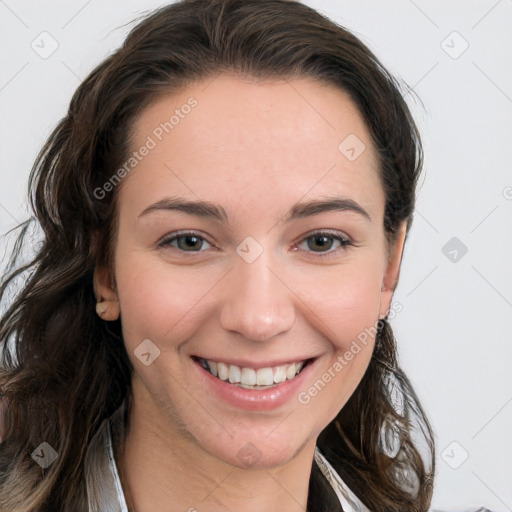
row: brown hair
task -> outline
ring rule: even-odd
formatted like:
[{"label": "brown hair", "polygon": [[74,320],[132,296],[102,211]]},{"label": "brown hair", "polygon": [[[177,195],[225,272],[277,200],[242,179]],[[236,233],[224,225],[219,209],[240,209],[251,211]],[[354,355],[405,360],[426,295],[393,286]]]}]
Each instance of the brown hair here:
[{"label": "brown hair", "polygon": [[[11,258],[11,267],[0,286],[0,298],[5,299],[13,286],[23,280],[21,289],[4,312],[0,327],[2,350],[0,389],[10,403],[11,433],[0,449],[0,511],[87,511],[87,502],[84,481],[84,458],[89,442],[103,420],[112,414],[130,392],[132,367],[122,339],[120,322],[104,323],[96,314],[92,275],[97,263],[111,264],[116,231],[116,189],[100,199],[94,192],[118,170],[129,154],[133,121],[151,102],[195,80],[212,77],[224,70],[262,78],[298,77],[315,79],[347,91],[363,116],[380,158],[381,181],[386,195],[384,228],[391,241],[402,220],[410,227],[415,200],[415,187],[424,161],[419,133],[400,91],[401,85],[386,71],[372,52],[354,35],[307,6],[288,0],[184,0],[154,11],[130,31],[124,45],[93,70],[75,92],[66,116],[60,121],[36,159],[30,177],[31,204],[44,236],[33,260],[20,265],[19,256],[30,222],[24,224]],[[362,502],[374,512],[421,512],[429,508],[434,470],[434,451],[432,430],[410,383],[397,364],[395,341],[387,319],[379,322],[376,345],[367,371],[346,405],[318,438],[318,448]],[[308,506],[309,511],[342,511],[338,498],[314,462],[309,485]],[[43,471],[29,455],[44,440],[60,454],[57,460]]]}]

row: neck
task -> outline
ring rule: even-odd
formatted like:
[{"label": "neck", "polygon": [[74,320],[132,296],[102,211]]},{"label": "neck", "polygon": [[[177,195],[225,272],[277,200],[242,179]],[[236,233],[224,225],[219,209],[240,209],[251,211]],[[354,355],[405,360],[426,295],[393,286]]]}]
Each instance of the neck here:
[{"label": "neck", "polygon": [[133,399],[129,410],[128,427],[118,455],[118,466],[129,512],[180,511],[216,512],[220,510],[243,510],[247,512],[266,510],[279,510],[283,512],[297,512],[306,510],[310,474],[316,444],[315,439],[302,448],[293,459],[280,467],[260,469],[242,469],[228,464],[204,451],[196,440],[182,428],[178,428],[179,423],[155,413],[155,404],[146,390],[134,385]]}]

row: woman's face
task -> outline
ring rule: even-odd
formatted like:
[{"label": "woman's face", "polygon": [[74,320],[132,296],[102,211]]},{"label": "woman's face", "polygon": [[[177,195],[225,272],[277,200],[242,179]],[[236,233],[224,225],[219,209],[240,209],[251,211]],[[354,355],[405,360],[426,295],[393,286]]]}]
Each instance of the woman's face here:
[{"label": "woman's face", "polygon": [[208,454],[239,467],[270,467],[284,464],[306,446],[314,444],[318,435],[342,408],[362,378],[372,354],[376,322],[388,312],[399,265],[404,231],[388,257],[383,221],[385,197],[379,178],[376,154],[364,122],[346,93],[308,79],[257,82],[224,73],[215,79],[191,85],[178,94],[169,95],[145,110],[135,123],[132,149],[138,153],[119,190],[119,219],[115,258],[115,293],[97,273],[97,287],[113,309],[119,306],[126,349],[135,369],[133,384],[135,397],[159,426],[175,430]]}]

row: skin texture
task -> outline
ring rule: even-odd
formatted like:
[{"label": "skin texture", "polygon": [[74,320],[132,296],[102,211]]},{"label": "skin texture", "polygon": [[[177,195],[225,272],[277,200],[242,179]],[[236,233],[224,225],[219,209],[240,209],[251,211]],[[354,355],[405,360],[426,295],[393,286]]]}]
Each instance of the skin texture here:
[{"label": "skin texture", "polygon": [[[134,403],[121,466],[137,512],[170,511],[265,510],[304,511],[317,436],[338,413],[358,385],[368,365],[374,345],[372,338],[308,404],[301,404],[296,396],[272,411],[249,411],[234,407],[210,391],[198,376],[192,354],[223,361],[294,361],[316,356],[315,371],[300,390],[308,390],[349,348],[358,335],[388,313],[398,275],[405,234],[404,224],[393,247],[388,248],[383,225],[385,197],[379,178],[375,148],[361,117],[346,92],[308,79],[261,81],[224,73],[212,81],[197,82],[156,102],[144,111],[134,125],[133,150],[142,146],[155,129],[193,96],[198,103],[125,178],[119,192],[119,218],[114,277],[98,266],[95,273],[95,289],[105,308],[104,320],[121,318],[125,343],[135,369],[133,379]],[[146,207],[170,196],[214,202],[225,209],[231,228],[214,219],[161,208],[141,216]],[[328,211],[287,222],[282,221],[295,203],[335,196],[352,199],[369,214],[370,220],[355,211]],[[164,237],[179,230],[192,230],[201,238],[195,251],[179,249],[177,240],[164,247],[158,246]],[[352,162],[337,147],[351,133],[365,143],[366,150]],[[159,357],[146,367],[133,352],[147,338],[160,349]],[[264,251],[250,264],[235,250],[250,235]],[[353,242],[344,248],[334,237],[320,250],[310,232],[327,229]],[[258,458],[249,470],[237,454],[249,442],[258,449]]]}]

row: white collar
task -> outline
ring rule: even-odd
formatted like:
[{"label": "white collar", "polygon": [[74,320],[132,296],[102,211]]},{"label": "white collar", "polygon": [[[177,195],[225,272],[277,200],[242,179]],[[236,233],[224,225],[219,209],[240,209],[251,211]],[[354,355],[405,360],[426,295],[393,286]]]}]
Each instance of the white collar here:
[{"label": "white collar", "polygon": [[85,473],[89,512],[129,512],[126,503],[114,455],[112,436],[112,424],[117,421],[122,422],[126,400],[121,406],[111,417],[104,420],[97,432],[93,437],[88,448],[85,461]]},{"label": "white collar", "polygon": [[342,506],[344,512],[371,512],[355,495],[349,488],[330,464],[321,452],[318,447],[315,450],[315,460],[324,475],[334,490]]}]

